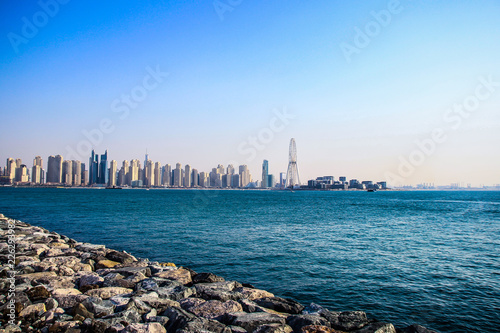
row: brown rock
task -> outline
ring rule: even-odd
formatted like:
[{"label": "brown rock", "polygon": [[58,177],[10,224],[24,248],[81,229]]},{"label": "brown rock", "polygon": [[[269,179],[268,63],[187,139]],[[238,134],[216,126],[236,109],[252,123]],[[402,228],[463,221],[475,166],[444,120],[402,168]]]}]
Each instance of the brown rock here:
[{"label": "brown rock", "polygon": [[84,294],[86,295],[94,297],[98,297],[102,299],[108,299],[114,296],[124,294],[132,293],[133,291],[132,289],[119,287],[106,287],[97,289],[89,290]]},{"label": "brown rock", "polygon": [[176,280],[182,283],[183,284],[187,284],[192,283],[192,280],[190,272],[188,270],[181,268],[178,269],[163,271],[155,274],[156,277],[164,278],[172,280]]},{"label": "brown rock", "polygon": [[33,304],[28,306],[22,310],[19,314],[19,317],[26,317],[34,313],[35,315],[43,313],[46,311],[45,304],[41,303],[36,303],[38,304]]},{"label": "brown rock", "polygon": [[114,261],[106,259],[107,260],[101,260],[96,263],[96,269],[111,268],[112,268],[119,264],[119,262]]}]

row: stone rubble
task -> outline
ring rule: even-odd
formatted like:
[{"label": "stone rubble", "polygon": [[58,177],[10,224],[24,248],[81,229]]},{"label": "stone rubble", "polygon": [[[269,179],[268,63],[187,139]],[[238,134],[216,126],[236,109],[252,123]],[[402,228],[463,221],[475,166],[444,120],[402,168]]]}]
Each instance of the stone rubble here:
[{"label": "stone rubble", "polygon": [[[433,333],[418,324],[397,330],[392,324],[371,319],[362,311],[334,312],[315,304],[305,307],[294,300],[278,297],[267,291],[234,281],[227,281],[222,277],[206,272],[200,273],[168,263],[151,262],[146,259],[138,259],[130,254],[109,249],[102,245],[82,243],[59,234],[15,220],[7,219],[0,213],[0,291],[0,309],[2,316],[0,323],[0,332],[35,332],[50,333],[54,332],[141,333],[187,333],[191,332],[236,333],[336,333],[343,332],[366,333]],[[14,234],[15,240],[15,262],[8,242]],[[10,300],[15,288],[15,303]]]}]

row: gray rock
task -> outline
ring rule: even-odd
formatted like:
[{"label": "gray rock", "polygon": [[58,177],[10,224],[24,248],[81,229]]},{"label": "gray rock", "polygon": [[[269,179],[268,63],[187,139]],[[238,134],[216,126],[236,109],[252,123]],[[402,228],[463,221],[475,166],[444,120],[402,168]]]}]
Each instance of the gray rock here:
[{"label": "gray rock", "polygon": [[225,281],[225,279],[212,273],[199,273],[193,276],[193,283],[197,284],[198,283],[208,283],[221,282]]},{"label": "gray rock", "polygon": [[138,260],[133,256],[125,252],[119,252],[113,250],[106,254],[106,258],[110,260],[118,262],[122,264],[130,264]]},{"label": "gray rock", "polygon": [[241,299],[237,301],[242,305],[243,311],[250,313],[257,312],[266,312],[266,308],[263,307],[252,301],[248,299]]},{"label": "gray rock", "polygon": [[264,298],[257,299],[253,301],[263,307],[277,311],[292,314],[300,314],[305,307],[301,304],[293,300],[277,297],[266,297]]},{"label": "gray rock", "polygon": [[170,307],[165,310],[161,315],[168,317],[169,321],[167,327],[166,326],[168,332],[177,332],[175,331],[185,328],[188,323],[196,318],[194,315],[180,308],[176,307]]},{"label": "gray rock", "polygon": [[357,333],[396,333],[396,330],[392,324],[388,323],[378,322],[374,322],[376,323],[371,323],[366,325],[362,328],[353,332]]},{"label": "gray rock", "polygon": [[237,312],[228,314],[223,318],[223,322],[229,325],[239,326],[244,328],[249,332],[253,332],[258,327],[265,324],[273,324],[271,323],[285,324],[286,322],[284,317],[264,312],[244,313],[246,312]]},{"label": "gray rock", "polygon": [[330,324],[332,328],[339,330],[348,331],[356,330],[361,328],[370,322],[367,318],[365,312],[359,311],[333,312],[334,311],[321,311],[321,316],[327,319]]},{"label": "gray rock", "polygon": [[322,311],[328,311],[328,310],[321,306],[315,303],[310,303],[310,305],[306,306],[302,312],[302,314],[309,314],[316,315],[320,315]]},{"label": "gray rock", "polygon": [[104,281],[104,279],[96,273],[94,272],[88,272],[90,273],[84,275],[80,277],[79,282],[79,287],[81,288],[90,285],[97,285],[101,286]]},{"label": "gray rock", "polygon": [[151,322],[157,322],[161,324],[162,326],[167,327],[169,319],[168,317],[164,316],[152,316],[146,321]]},{"label": "gray rock", "polygon": [[233,291],[236,287],[240,286],[237,282],[233,281],[225,281],[227,282],[205,283],[195,284],[196,295],[198,298],[202,298],[206,300],[221,300],[219,301],[237,300],[245,298],[243,294]]},{"label": "gray rock", "polygon": [[253,333],[289,333],[293,332],[293,330],[290,326],[281,324],[266,324],[258,327]]},{"label": "gray rock", "polygon": [[178,333],[185,332],[183,333],[192,332],[202,332],[225,333],[230,333],[231,330],[221,323],[217,321],[203,318],[196,318],[193,320],[188,322]]},{"label": "gray rock", "polygon": [[292,315],[288,317],[287,316],[286,323],[292,328],[294,332],[301,332],[302,327],[312,325],[326,326],[330,327],[330,323],[324,318],[320,316],[314,315]]},{"label": "gray rock", "polygon": [[95,297],[87,297],[82,303],[88,310],[94,314],[96,318],[102,317],[113,314],[116,307],[114,303],[112,301],[108,300],[102,300],[101,298]]},{"label": "gray rock", "polygon": [[186,287],[182,285],[178,286],[170,287],[159,287],[156,291],[161,298],[165,298],[176,301],[186,298],[187,298],[195,294],[196,294],[196,290],[194,288],[190,287]]},{"label": "gray rock", "polygon": [[246,331],[244,328],[237,326],[229,325],[231,326],[227,326],[231,331],[231,333],[247,333],[247,329]]},{"label": "gray rock", "polygon": [[189,311],[199,317],[218,320],[228,313],[239,312],[243,311],[241,305],[237,302],[231,300],[229,301],[223,302],[216,300],[210,300],[191,307]]},{"label": "gray rock", "polygon": [[112,325],[113,325],[124,322],[129,324],[141,322],[141,317],[136,311],[130,310],[126,310],[121,312],[115,313],[101,318]]}]

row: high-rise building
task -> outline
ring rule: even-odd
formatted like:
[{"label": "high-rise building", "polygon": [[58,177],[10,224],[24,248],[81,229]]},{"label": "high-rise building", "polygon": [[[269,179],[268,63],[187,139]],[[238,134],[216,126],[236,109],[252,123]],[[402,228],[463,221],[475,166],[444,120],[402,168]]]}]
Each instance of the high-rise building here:
[{"label": "high-rise building", "polygon": [[144,185],[148,187],[154,186],[154,164],[151,160],[147,160],[144,169]]},{"label": "high-rise building", "polygon": [[82,186],[86,186],[88,183],[88,170],[87,172],[85,163],[81,163],[81,184]]},{"label": "high-rise building", "polygon": [[160,162],[156,162],[154,165],[154,181],[153,183],[155,187],[157,187],[161,186],[161,171],[162,169],[161,164]]},{"label": "high-rise building", "polygon": [[81,186],[82,182],[82,163],[78,160],[73,160],[72,163],[72,182],[74,186]]},{"label": "high-rise building", "polygon": [[171,166],[170,164],[166,164],[163,169],[163,185],[166,186],[170,187],[172,184],[172,173]]},{"label": "high-rise building", "polygon": [[275,185],[275,179],[274,175],[268,175],[268,178],[267,187],[273,188]]},{"label": "high-rise building", "polygon": [[268,175],[269,177],[268,168],[268,160],[264,160],[262,166],[262,181],[261,185],[263,189],[264,188],[270,187],[268,185]]},{"label": "high-rise building", "polygon": [[108,184],[110,186],[116,186],[116,179],[117,169],[118,165],[116,160],[111,160],[110,163],[109,171]]},{"label": "high-rise building", "polygon": [[73,181],[73,176],[72,161],[70,160],[65,160],[62,165],[62,183],[64,183],[66,185],[73,185],[72,179]]},{"label": "high-rise building", "polygon": [[199,174],[197,169],[193,169],[192,172],[192,186],[194,187],[198,187],[199,185]]},{"label": "high-rise building", "polygon": [[17,168],[16,169],[16,178],[15,176],[16,181],[21,182],[29,182],[29,175],[27,166],[23,164],[22,164]]},{"label": "high-rise building", "polygon": [[199,186],[205,188],[209,187],[210,185],[209,177],[208,173],[204,172],[201,172],[199,175]]},{"label": "high-rise building", "polygon": [[233,174],[231,178],[231,186],[232,188],[236,188],[240,187],[240,175],[238,174]]},{"label": "high-rise building", "polygon": [[227,168],[227,174],[229,175],[233,175],[235,170],[233,165],[231,164],[229,164]]},{"label": "high-rise building", "polygon": [[225,174],[223,175],[222,176],[221,183],[221,187],[224,188],[232,187],[231,186],[231,184],[232,174]]},{"label": "high-rise building", "polygon": [[6,176],[11,180],[13,180],[15,179],[16,171],[16,163],[14,159],[12,158],[8,158],[7,161],[5,175]]},{"label": "high-rise building", "polygon": [[38,184],[42,183],[42,177],[43,161],[41,157],[40,156],[36,156],[33,162],[32,173],[32,182],[36,184]]},{"label": "high-rise building", "polygon": [[101,184],[108,184],[108,168],[107,153],[107,149],[104,154],[101,154],[101,159],[99,164],[98,179],[98,183]]},{"label": "high-rise building", "polygon": [[48,161],[48,168],[47,172],[46,181],[48,183],[62,183],[62,168],[63,158],[60,154],[56,156],[49,156]]},{"label": "high-rise building", "polygon": [[118,182],[119,182],[119,185],[126,185],[130,183],[129,179],[130,171],[129,161],[128,160],[125,160],[122,162],[122,166],[120,170]]},{"label": "high-rise building", "polygon": [[174,183],[173,181],[173,186],[177,187],[181,187],[182,185],[182,167],[180,163],[178,163],[177,162],[176,167],[173,171],[173,177]]},{"label": "high-rise building", "polygon": [[284,188],[286,180],[286,173],[282,172],[280,174],[280,188]]},{"label": "high-rise building", "polygon": [[139,175],[140,163],[138,159],[133,159],[135,160],[131,160],[130,167],[128,183],[128,185],[132,186],[132,182],[134,181],[138,181],[139,179]]},{"label": "high-rise building", "polygon": [[98,180],[98,168],[99,170],[98,163],[98,156],[92,149],[91,156],[89,159],[89,182],[88,180],[89,185],[97,184]]},{"label": "high-rise building", "polygon": [[247,165],[240,165],[239,167],[240,183],[240,187],[244,187],[248,185],[249,184],[251,180],[251,176],[249,172],[248,167]]},{"label": "high-rise building", "polygon": [[184,180],[184,187],[191,187],[191,171],[192,173],[191,167],[188,163],[185,167]]}]

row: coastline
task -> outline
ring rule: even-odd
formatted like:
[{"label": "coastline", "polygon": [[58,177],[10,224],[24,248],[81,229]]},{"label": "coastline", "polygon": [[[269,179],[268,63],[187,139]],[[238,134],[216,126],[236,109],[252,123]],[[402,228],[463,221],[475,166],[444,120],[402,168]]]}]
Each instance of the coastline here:
[{"label": "coastline", "polygon": [[0,213],[1,236],[0,253],[2,264],[0,271],[0,286],[4,295],[0,300],[0,308],[3,314],[0,332],[230,332],[325,332],[390,333],[433,332],[423,327],[416,325],[396,329],[392,324],[371,319],[362,311],[333,312],[315,304],[305,306],[293,300],[281,298],[269,292],[235,281],[227,281],[222,277],[207,272],[197,273],[188,268],[178,267],[171,263],[151,262],[147,259],[137,258],[130,254],[109,249],[102,245],[83,243],[48,230],[16,220],[4,218]]}]

